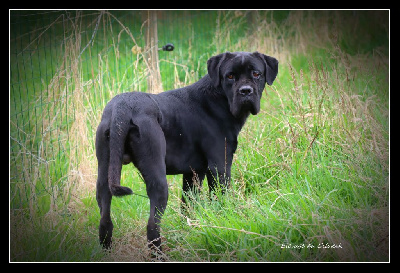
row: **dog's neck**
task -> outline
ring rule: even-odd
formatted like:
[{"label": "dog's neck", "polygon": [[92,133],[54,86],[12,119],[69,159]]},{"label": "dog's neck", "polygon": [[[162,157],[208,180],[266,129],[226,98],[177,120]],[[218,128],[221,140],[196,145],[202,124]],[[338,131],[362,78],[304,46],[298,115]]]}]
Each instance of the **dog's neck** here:
[{"label": "dog's neck", "polygon": [[218,108],[224,108],[227,110],[223,112],[226,114],[220,118],[224,119],[229,118],[233,120],[237,133],[239,133],[246,121],[250,113],[245,114],[240,117],[236,117],[230,112],[230,108],[228,100],[224,92],[221,87],[215,87],[212,83],[210,76],[208,74],[203,77],[197,82],[192,85],[194,92],[202,92],[207,95],[204,96],[209,104],[218,104]]}]

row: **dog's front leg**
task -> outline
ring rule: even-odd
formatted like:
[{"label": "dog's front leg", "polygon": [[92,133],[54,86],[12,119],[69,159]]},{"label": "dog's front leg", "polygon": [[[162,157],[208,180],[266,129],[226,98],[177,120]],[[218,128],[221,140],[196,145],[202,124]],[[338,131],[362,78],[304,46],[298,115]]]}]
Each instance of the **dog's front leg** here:
[{"label": "dog's front leg", "polygon": [[189,197],[189,195],[194,194],[194,195],[201,191],[202,183],[203,180],[205,176],[205,172],[197,172],[193,170],[192,173],[189,173],[183,174],[183,185],[182,190],[183,188],[182,197],[181,201],[182,200],[183,204],[186,204],[187,200]]},{"label": "dog's front leg", "polygon": [[221,190],[222,193],[224,193],[226,189],[230,188],[231,165],[226,164],[222,164],[224,165],[218,167],[218,165],[214,167],[210,166],[207,172],[207,179],[210,193],[215,191],[217,189]]}]

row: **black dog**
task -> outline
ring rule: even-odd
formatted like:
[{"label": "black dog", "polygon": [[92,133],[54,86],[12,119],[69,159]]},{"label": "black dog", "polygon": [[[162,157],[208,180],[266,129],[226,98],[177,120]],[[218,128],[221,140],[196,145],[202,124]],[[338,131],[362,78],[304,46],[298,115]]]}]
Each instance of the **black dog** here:
[{"label": "black dog", "polygon": [[159,227],[160,221],[167,204],[168,196],[167,174],[183,174],[183,193],[195,189],[194,181],[201,181],[207,176],[210,192],[219,185],[223,188],[229,187],[233,155],[237,147],[237,139],[240,131],[250,113],[256,115],[260,110],[260,101],[265,84],[272,84],[278,72],[278,62],[275,58],[259,53],[238,52],[234,53],[227,52],[210,58],[207,63],[208,67],[208,74],[192,85],[182,88],[165,92],[155,95],[137,92],[124,93],[116,96],[106,105],[96,135],[96,154],[98,161],[97,199],[101,216],[99,231],[100,243],[106,248],[111,247],[111,242],[113,226],[110,215],[111,196],[121,196],[132,194],[131,189],[120,185],[122,164],[133,163],[141,173],[146,184],[147,194],[150,200],[150,215],[147,227],[147,237],[150,248],[161,252],[161,243]]}]

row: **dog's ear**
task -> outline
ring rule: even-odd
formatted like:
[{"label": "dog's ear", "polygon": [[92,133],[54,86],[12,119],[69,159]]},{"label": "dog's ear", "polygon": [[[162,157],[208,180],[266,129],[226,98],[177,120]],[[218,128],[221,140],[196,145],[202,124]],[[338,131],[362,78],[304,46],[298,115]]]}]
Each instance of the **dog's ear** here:
[{"label": "dog's ear", "polygon": [[265,74],[268,85],[272,85],[272,84],[276,77],[278,73],[278,60],[273,57],[268,56],[260,53],[258,52],[254,52],[253,54],[260,58],[264,61],[265,67]]},{"label": "dog's ear", "polygon": [[220,83],[220,75],[219,70],[220,72],[220,67],[222,63],[227,57],[227,56],[231,54],[230,52],[226,52],[212,57],[207,61],[207,65],[208,73],[214,86],[214,87],[218,87]]}]

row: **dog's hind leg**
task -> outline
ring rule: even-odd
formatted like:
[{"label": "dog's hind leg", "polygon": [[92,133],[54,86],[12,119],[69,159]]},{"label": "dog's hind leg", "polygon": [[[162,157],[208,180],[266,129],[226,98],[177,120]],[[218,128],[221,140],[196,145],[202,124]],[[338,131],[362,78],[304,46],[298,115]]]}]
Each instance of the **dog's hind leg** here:
[{"label": "dog's hind leg", "polygon": [[146,184],[146,188],[150,201],[150,215],[148,220],[147,229],[147,235],[148,245],[151,250],[157,254],[160,254],[162,249],[161,246],[160,225],[161,219],[165,210],[167,205],[168,195],[168,186],[165,173],[163,179],[161,176],[161,171],[158,175],[143,175],[148,177],[144,179],[148,181]]},{"label": "dog's hind leg", "polygon": [[108,249],[111,248],[112,233],[113,227],[110,214],[110,209],[112,197],[109,187],[108,182],[108,169],[110,153],[109,150],[109,131],[107,128],[106,122],[102,122],[99,126],[97,130],[96,137],[96,154],[98,162],[98,175],[96,187],[96,197],[100,211],[101,216],[99,230],[99,239],[100,243],[103,247]]},{"label": "dog's hind leg", "polygon": [[147,231],[148,246],[159,255],[161,251],[160,222],[167,204],[168,196],[168,186],[166,178],[166,167],[165,163],[166,145],[164,134],[157,121],[149,118],[144,120],[134,122],[136,126],[132,126],[138,131],[131,130],[129,140],[130,152],[134,158],[133,162],[141,173],[145,181],[147,194],[150,200],[150,215],[148,220]]}]

